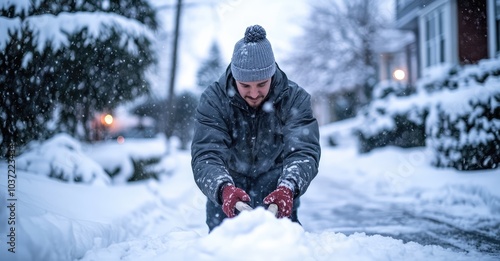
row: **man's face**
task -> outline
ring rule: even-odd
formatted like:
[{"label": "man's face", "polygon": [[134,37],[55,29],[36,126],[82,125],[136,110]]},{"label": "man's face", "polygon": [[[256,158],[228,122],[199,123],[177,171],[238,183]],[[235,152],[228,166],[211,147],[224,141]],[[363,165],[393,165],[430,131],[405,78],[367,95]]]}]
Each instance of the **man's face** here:
[{"label": "man's face", "polygon": [[242,98],[246,101],[249,106],[256,108],[261,105],[263,101],[268,94],[270,89],[271,82],[271,78],[263,80],[252,82],[242,82],[236,81],[237,89]]}]

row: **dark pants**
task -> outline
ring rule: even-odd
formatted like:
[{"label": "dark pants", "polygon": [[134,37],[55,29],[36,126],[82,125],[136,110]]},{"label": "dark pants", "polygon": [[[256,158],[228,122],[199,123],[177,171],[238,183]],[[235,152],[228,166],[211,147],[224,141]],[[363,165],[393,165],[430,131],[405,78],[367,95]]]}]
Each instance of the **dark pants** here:
[{"label": "dark pants", "polygon": [[[277,178],[280,172],[274,171],[260,176],[257,178],[252,178],[234,174],[232,174],[236,187],[243,189],[249,194],[251,201],[247,203],[253,208],[260,207],[258,206],[268,207],[262,203],[264,198],[277,188]],[[224,219],[227,218],[226,214],[222,211],[222,207],[207,199],[206,210],[207,215],[206,220],[210,232],[216,227],[221,224]],[[297,210],[300,204],[299,198],[295,198],[292,213],[290,219],[294,222],[300,223],[297,216]]]}]

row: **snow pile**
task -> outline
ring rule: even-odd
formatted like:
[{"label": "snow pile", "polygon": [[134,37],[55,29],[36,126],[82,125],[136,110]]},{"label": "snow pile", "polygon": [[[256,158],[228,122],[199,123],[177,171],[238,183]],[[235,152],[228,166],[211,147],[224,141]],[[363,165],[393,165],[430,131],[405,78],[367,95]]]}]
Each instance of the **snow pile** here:
[{"label": "snow pile", "polygon": [[267,257],[280,260],[307,260],[310,255],[308,248],[304,239],[305,232],[300,225],[285,219],[277,219],[268,211],[262,208],[258,208],[251,211],[245,211],[241,213],[235,218],[225,220],[222,225],[214,229],[211,234],[200,240],[200,258],[207,254],[207,260],[236,260],[240,258],[251,260],[257,260],[263,257]]},{"label": "snow pile", "polygon": [[[15,17],[11,18],[4,17],[0,17],[0,20],[3,26],[0,30],[0,50],[3,50],[11,39],[11,35],[20,38],[22,33],[26,30],[32,33],[36,48],[41,54],[47,45],[51,46],[53,53],[65,47],[69,46],[69,40],[70,36],[85,29],[87,34],[87,39],[84,46],[97,39],[104,40],[110,38],[115,31],[120,32],[120,45],[131,54],[135,54],[139,52],[139,48],[136,40],[144,38],[148,41],[155,41],[154,33],[145,25],[136,20],[127,18],[123,16],[111,13],[101,12],[86,12],[82,11],[74,13],[62,12],[57,15],[50,14],[32,15],[29,14],[33,8],[39,8],[41,1],[7,1],[0,1],[0,9],[7,10],[13,7]],[[28,16],[22,19],[19,16]]]},{"label": "snow pile", "polygon": [[304,231],[301,226],[286,219],[277,219],[270,213],[262,208],[258,208],[252,211],[243,212],[235,218],[226,220],[209,235],[199,240],[200,246],[195,252],[188,256],[197,260],[260,260],[264,259],[283,260],[404,260],[421,260],[438,257],[443,259],[458,260],[465,260],[469,258],[463,253],[459,253],[444,249],[438,246],[423,246],[416,243],[404,243],[400,240],[377,235],[369,236],[363,233],[356,233],[349,236],[331,231],[327,231],[320,233],[311,233]]},{"label": "snow pile", "polygon": [[452,92],[445,91],[441,94],[447,98],[438,103],[429,115],[426,122],[427,144],[435,152],[433,164],[440,167],[452,167],[462,170],[497,168],[500,161],[500,112],[500,78],[488,79],[485,86],[478,86],[478,88],[462,89]]},{"label": "snow pile", "polygon": [[17,169],[36,174],[58,179],[69,182],[79,182],[95,184],[110,184],[110,178],[100,165],[84,154],[81,144],[70,136],[64,133],[56,135],[50,139],[40,144],[32,144],[30,149],[24,153],[17,159],[16,164]]}]

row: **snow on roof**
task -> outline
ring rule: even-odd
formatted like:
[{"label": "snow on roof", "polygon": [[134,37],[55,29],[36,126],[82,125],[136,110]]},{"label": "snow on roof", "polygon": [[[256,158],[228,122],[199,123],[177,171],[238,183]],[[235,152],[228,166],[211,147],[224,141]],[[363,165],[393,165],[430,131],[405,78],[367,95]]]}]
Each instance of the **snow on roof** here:
[{"label": "snow on roof", "polygon": [[377,35],[378,36],[374,41],[374,50],[379,53],[392,53],[397,52],[401,50],[406,46],[414,42],[415,42],[415,36],[413,32],[409,31],[400,30],[394,29],[381,29]]}]

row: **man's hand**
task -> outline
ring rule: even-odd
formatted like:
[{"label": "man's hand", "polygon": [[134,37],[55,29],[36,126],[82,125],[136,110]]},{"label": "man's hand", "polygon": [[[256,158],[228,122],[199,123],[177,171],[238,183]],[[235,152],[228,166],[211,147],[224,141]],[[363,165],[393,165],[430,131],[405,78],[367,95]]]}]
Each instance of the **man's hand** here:
[{"label": "man's hand", "polygon": [[239,188],[238,188],[231,184],[227,185],[225,185],[222,189],[222,202],[223,200],[222,208],[223,212],[230,218],[234,217],[236,216],[235,211],[235,206],[238,201],[241,201],[246,202],[250,201],[250,196],[243,190]]},{"label": "man's hand", "polygon": [[278,210],[277,217],[280,218],[287,217],[287,218],[291,216],[291,214],[293,206],[293,191],[287,187],[283,186],[278,186],[278,188],[267,196],[262,203],[266,204],[270,204],[274,203],[278,206]]}]

